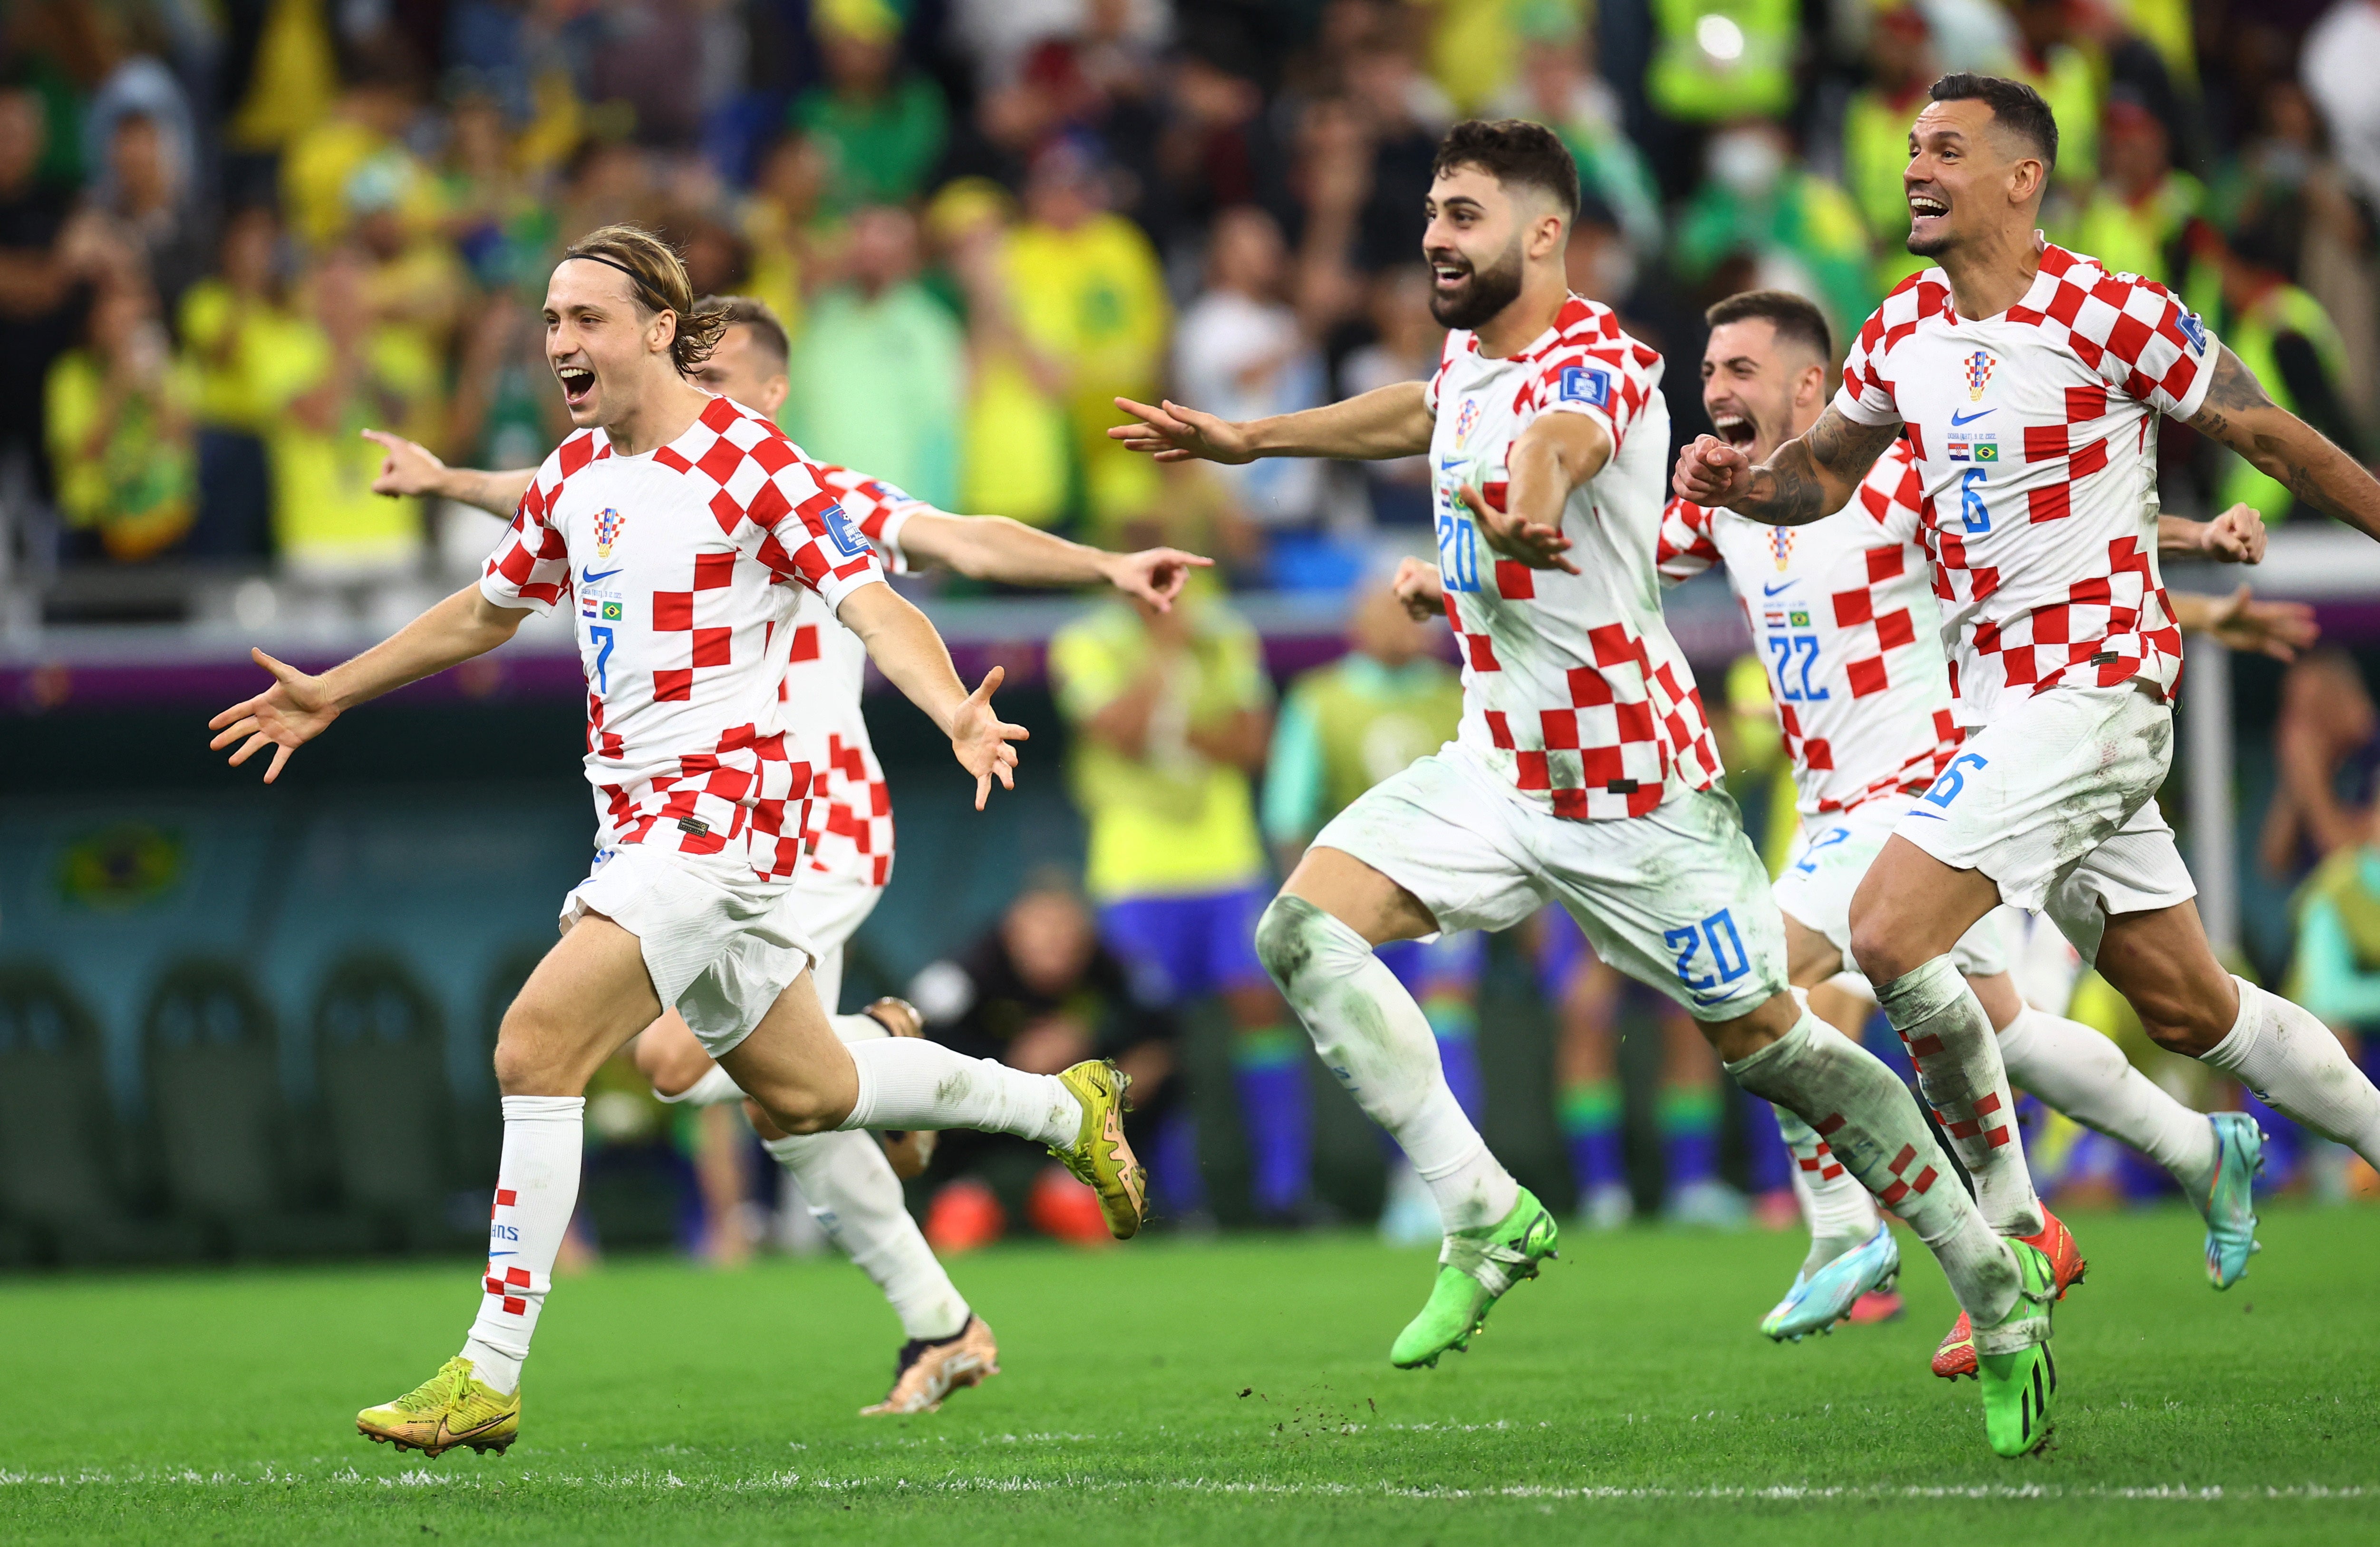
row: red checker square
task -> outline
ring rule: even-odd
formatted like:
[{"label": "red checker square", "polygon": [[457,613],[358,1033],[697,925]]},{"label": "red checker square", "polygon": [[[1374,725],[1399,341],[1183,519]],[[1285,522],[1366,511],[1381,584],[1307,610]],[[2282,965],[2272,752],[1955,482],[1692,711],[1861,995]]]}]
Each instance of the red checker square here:
[{"label": "red checker square", "polygon": [[517,1297],[506,1297],[502,1301],[502,1309],[504,1313],[515,1315],[523,1315],[528,1308],[525,1300]]},{"label": "red checker square", "polygon": [[1907,1044],[1907,1051],[1912,1058],[1920,1058],[1931,1056],[1943,1051],[1944,1044],[1939,1037],[1935,1034],[1920,1038],[1917,1041]]},{"label": "red checker square", "polygon": [[888,883],[892,860],[889,855],[875,857],[872,864],[871,878],[871,884],[880,887]]},{"label": "red checker square", "polygon": [[2107,442],[2104,437],[2072,454],[2069,466],[2070,477],[2079,478],[2095,473],[2106,468],[2109,459]]},{"label": "red checker square", "polygon": [[1583,783],[1590,790],[1628,780],[1628,773],[1623,754],[1620,748],[1605,746],[1582,749],[1580,752]]},{"label": "red checker square", "polygon": [[1921,428],[1914,424],[1909,424],[1904,427],[1906,435],[1917,457],[1922,461],[1925,456]]},{"label": "red checker square", "polygon": [[1876,637],[1880,648],[1888,650],[1912,643],[1916,635],[1909,610],[1902,608],[1876,618]]},{"label": "red checker square", "polygon": [[483,1277],[483,1287],[488,1294],[502,1295],[504,1291],[504,1287],[500,1280],[492,1276]]},{"label": "red checker square", "polygon": [[687,630],[693,627],[693,596],[691,591],[653,592],[652,606],[653,626],[656,631]]},{"label": "red checker square", "polygon": [[1829,738],[1815,737],[1803,742],[1803,755],[1808,766],[1815,771],[1831,771],[1834,767]]},{"label": "red checker square", "polygon": [[1524,565],[1507,559],[1498,559],[1494,566],[1495,583],[1500,595],[1507,601],[1535,599],[1533,572]]},{"label": "red checker square", "polygon": [[2004,1126],[1991,1130],[1985,1135],[1986,1147],[1995,1148],[2005,1146],[2011,1141],[2012,1130],[2008,1127]]},{"label": "red checker square", "polygon": [[504,1276],[506,1284],[526,1286],[531,1284],[532,1276],[528,1271],[517,1266],[511,1266],[506,1269]]},{"label": "red checker square", "polygon": [[879,782],[868,786],[869,811],[872,816],[880,817],[888,816],[891,811],[888,785]]},{"label": "red checker square", "polygon": [[1989,1091],[1974,1102],[1973,1109],[1978,1115],[1984,1115],[1998,1110],[2003,1105],[1998,1091]]},{"label": "red checker square", "polygon": [[574,437],[565,442],[558,451],[559,467],[564,476],[567,477],[588,465],[593,458],[595,436],[591,434],[584,437]]},{"label": "red checker square", "polygon": [[820,627],[814,625],[801,625],[795,630],[788,663],[801,663],[818,660],[820,654]]},{"label": "red checker square", "polygon": [[1642,665],[1643,651],[1641,642],[1633,637],[1624,626],[1615,624],[1597,627],[1587,631],[1597,666],[1615,665],[1633,661]]},{"label": "red checker square", "polygon": [[658,701],[688,701],[690,698],[692,670],[662,669],[654,673],[654,699]]},{"label": "red checker square", "polygon": [[1978,602],[1985,600],[1997,591],[2001,581],[1998,566],[1980,566],[1971,570],[1972,599]]},{"label": "red checker square", "polygon": [[2107,342],[2107,349],[2126,363],[2136,363],[2153,337],[2154,331],[2149,324],[2128,313],[2119,318],[2109,333]]},{"label": "red checker square", "polygon": [[2001,653],[2002,668],[2007,682],[2010,687],[2029,686],[2039,679],[2033,646],[2027,645],[2006,648]]},{"label": "red checker square", "polygon": [[1487,711],[1484,717],[1491,737],[1491,744],[1500,749],[1511,749],[1516,746],[1511,732],[1507,713],[1501,711]]},{"label": "red checker square", "polygon": [[750,448],[748,454],[757,464],[772,475],[798,460],[791,443],[781,434],[767,434]]},{"label": "red checker square", "polygon": [[1846,1120],[1840,1114],[1835,1114],[1827,1117],[1815,1126],[1815,1130],[1821,1138],[1829,1138],[1845,1126]]},{"label": "red checker square", "polygon": [[735,472],[745,458],[745,452],[722,437],[715,442],[694,465],[715,481],[723,485]]},{"label": "red checker square", "polygon": [[1525,791],[1542,791],[1551,788],[1547,754],[1542,751],[1523,750],[1516,754],[1516,787]]},{"label": "red checker square", "polygon": [[1600,673],[1590,667],[1572,667],[1565,673],[1572,703],[1574,707],[1599,707],[1614,703],[1615,697],[1609,685]]},{"label": "red checker square", "polygon": [[1656,740],[1655,720],[1651,704],[1645,702],[1615,704],[1615,724],[1620,740],[1623,743],[1636,743]]},{"label": "red checker square", "polygon": [[2066,418],[2070,423],[2093,420],[2106,415],[2107,403],[2107,391],[2104,384],[2091,385],[2068,387],[2064,394]]},{"label": "red checker square", "polygon": [[1900,576],[1904,571],[1904,549],[1899,546],[1866,550],[1865,556],[1868,579],[1872,584]]},{"label": "red checker square", "polygon": [[1896,1175],[1901,1175],[1909,1164],[1914,1160],[1916,1152],[1912,1145],[1905,1144],[1903,1149],[1888,1165],[1888,1169]]},{"label": "red checker square", "polygon": [[742,525],[745,513],[743,507],[722,489],[716,493],[708,503],[708,507],[722,533],[732,534]]},{"label": "red checker square", "polygon": [[733,630],[728,627],[705,627],[693,630],[693,665],[697,667],[717,667],[730,665]]},{"label": "red checker square", "polygon": [[2038,523],[2065,518],[2071,514],[2070,486],[2062,481],[2048,486],[2030,490],[2027,496],[2031,522]]},{"label": "red checker square", "polygon": [[1888,1207],[1898,1204],[1911,1190],[1909,1184],[1902,1181],[1896,1180],[1878,1195],[1878,1200]]},{"label": "red checker square", "polygon": [[2067,428],[2063,425],[2050,426],[2028,426],[2024,428],[2024,459],[2029,462],[2053,460],[2066,457],[2070,450]]},{"label": "red checker square", "polygon": [[1476,671],[1492,672],[1501,669],[1493,653],[1490,639],[1486,634],[1467,633],[1463,636],[1470,665]]},{"label": "red checker square", "polygon": [[1585,789],[1565,788],[1551,791],[1551,803],[1553,814],[1563,820],[1585,821],[1589,819],[1589,792]]},{"label": "red checker square", "polygon": [[1832,1180],[1843,1174],[1843,1167],[1839,1163],[1831,1163],[1824,1166],[1819,1174],[1822,1180]]},{"label": "red checker square", "polygon": [[1849,663],[1845,671],[1855,699],[1885,691],[1889,686],[1888,671],[1881,656],[1864,658]]},{"label": "red checker square", "polygon": [[732,585],[736,556],[733,552],[706,552],[696,555],[694,590],[727,588]]},{"label": "red checker square", "polygon": [[772,480],[760,485],[751,497],[746,508],[746,514],[759,526],[773,529],[789,513],[795,508],[776,481]]},{"label": "red checker square", "polygon": [[1921,1172],[1912,1184],[1912,1190],[1921,1194],[1928,1191],[1938,1176],[1937,1169],[1929,1165]]},{"label": "red checker square", "polygon": [[1945,1131],[1951,1137],[1955,1139],[1974,1137],[1980,1130],[1980,1124],[1973,1120],[1945,1123]]},{"label": "red checker square", "polygon": [[1868,621],[1874,616],[1874,597],[1869,591],[1863,589],[1836,593],[1831,599],[1835,613],[1835,621],[1839,627],[1848,627]]},{"label": "red checker square", "polygon": [[1579,746],[1577,716],[1574,710],[1553,710],[1540,713],[1544,746],[1549,749],[1577,749]]},{"label": "red checker square", "polygon": [[496,1206],[503,1207],[514,1206],[516,1200],[516,1192],[513,1189],[500,1188],[495,1191],[494,1200]]}]

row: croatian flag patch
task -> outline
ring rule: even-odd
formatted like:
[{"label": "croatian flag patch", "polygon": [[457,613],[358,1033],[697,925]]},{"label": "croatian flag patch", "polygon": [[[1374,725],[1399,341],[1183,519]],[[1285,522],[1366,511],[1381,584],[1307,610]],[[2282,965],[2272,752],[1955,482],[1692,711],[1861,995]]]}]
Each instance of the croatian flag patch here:
[{"label": "croatian flag patch", "polygon": [[1595,367],[1573,366],[1563,369],[1560,385],[1560,397],[1565,401],[1581,402],[1598,408],[1608,408],[1612,381],[1608,372]]}]

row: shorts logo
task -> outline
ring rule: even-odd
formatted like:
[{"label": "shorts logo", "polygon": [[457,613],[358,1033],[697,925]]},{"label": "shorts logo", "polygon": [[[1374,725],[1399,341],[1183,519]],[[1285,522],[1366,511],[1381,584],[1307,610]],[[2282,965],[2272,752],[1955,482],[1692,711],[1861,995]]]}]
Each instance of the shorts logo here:
[{"label": "shorts logo", "polygon": [[618,511],[606,506],[594,517],[594,529],[597,541],[597,556],[609,558],[624,525],[624,518]]},{"label": "shorts logo", "polygon": [[1971,401],[1980,401],[1988,384],[1994,365],[1994,359],[1986,352],[1978,348],[1969,356],[1965,363],[1966,384]]},{"label": "shorts logo", "polygon": [[1786,527],[1773,527],[1769,532],[1769,542],[1776,569],[1780,573],[1788,569],[1791,563],[1793,540],[1792,529]]},{"label": "shorts logo", "polygon": [[1597,408],[1609,408],[1611,382],[1609,372],[1594,367],[1573,366],[1564,368],[1561,373],[1559,393],[1563,401],[1582,402]]},{"label": "shorts logo", "polygon": [[1457,446],[1463,446],[1478,423],[1480,416],[1477,400],[1467,397],[1462,403],[1456,418],[1454,434]]}]

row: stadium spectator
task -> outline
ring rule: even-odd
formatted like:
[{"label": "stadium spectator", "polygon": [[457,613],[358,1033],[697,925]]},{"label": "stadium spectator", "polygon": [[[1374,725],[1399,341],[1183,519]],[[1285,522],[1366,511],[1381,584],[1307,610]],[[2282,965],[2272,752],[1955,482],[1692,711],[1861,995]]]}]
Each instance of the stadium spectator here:
[{"label": "stadium spectator", "polygon": [[142,284],[158,297],[164,316],[176,316],[182,296],[204,271],[206,255],[187,185],[186,159],[170,151],[159,122],[143,111],[126,111],[115,116],[106,142],[105,171],[93,189],[92,206],[106,222],[112,238],[131,254],[142,272]]},{"label": "stadium spectator", "polygon": [[1160,1002],[1174,1005],[1213,995],[1221,998],[1234,1023],[1233,1072],[1255,1163],[1255,1202],[1261,1217],[1295,1222],[1311,1207],[1305,1046],[1256,956],[1252,930],[1267,898],[1267,869],[1250,784],[1267,751],[1272,695],[1256,633],[1244,620],[1193,589],[1168,612],[1110,603],[1057,631],[1049,660],[1060,709],[1075,733],[1070,754],[1071,785],[1089,829],[1086,887],[1099,909],[1101,936]]},{"label": "stadium spectator", "polygon": [[1366,126],[1373,145],[1368,193],[1360,214],[1354,262],[1366,274],[1413,261],[1419,249],[1432,163],[1439,140],[1455,115],[1443,94],[1417,67],[1412,51],[1389,21],[1354,53],[1346,67],[1347,95]]},{"label": "stadium spectator", "polygon": [[960,326],[917,281],[920,255],[917,218],[904,207],[878,204],[854,215],[844,256],[844,281],[817,296],[790,362],[791,391],[778,416],[789,434],[814,455],[845,466],[862,467],[941,509],[958,506],[957,430],[965,376],[964,342]]},{"label": "stadium spectator", "polygon": [[[1344,392],[1353,396],[1401,382],[1428,379],[1437,366],[1446,333],[1429,312],[1429,272],[1418,264],[1386,270],[1372,280],[1370,318],[1376,340],[1350,353],[1339,372]],[[1363,469],[1374,526],[1396,530],[1398,535],[1417,537],[1434,523],[1433,493],[1427,456],[1364,463]]]},{"label": "stadium spectator", "polygon": [[928,221],[960,297],[966,326],[967,386],[960,440],[960,510],[998,512],[1036,526],[1053,526],[1068,514],[1075,447],[1066,400],[1069,378],[1064,362],[1028,341],[1019,324],[1016,277],[1009,258],[1014,201],[987,179],[964,178],[946,186],[929,209]]},{"label": "stadium spectator", "polygon": [[2338,0],[2306,34],[2300,57],[2304,86],[2320,110],[2350,183],[2369,205],[2380,205],[2380,93],[2372,91],[2372,82],[2380,77],[2380,4],[2373,0]]},{"label": "stadium spectator", "polygon": [[1910,126],[1925,101],[1927,89],[1941,72],[1936,62],[1932,35],[1924,13],[1913,5],[1901,5],[1876,16],[1868,38],[1865,82],[1852,93],[1844,110],[1841,153],[1845,189],[1855,203],[1876,251],[1870,285],[1879,295],[1928,262],[1906,251],[1905,240],[1910,220],[1902,173],[1907,164]]},{"label": "stadium spectator", "polygon": [[131,563],[154,557],[179,542],[197,514],[196,467],[189,380],[175,362],[151,293],[128,285],[103,286],[89,311],[85,343],[60,355],[50,367],[45,388],[47,431],[60,508],[68,528],[110,560]]},{"label": "stadium spectator", "polygon": [[384,158],[399,165],[380,175],[390,180],[402,180],[408,191],[419,168],[401,140],[417,109],[412,85],[400,61],[374,56],[360,61],[357,77],[345,87],[329,115],[293,135],[280,165],[282,205],[294,233],[310,247],[322,248],[336,240],[349,225],[349,180],[369,163]]},{"label": "stadium spectator", "polygon": [[770,305],[792,336],[799,336],[806,315],[808,291],[817,281],[821,259],[820,243],[832,228],[822,213],[829,166],[824,151],[809,137],[789,132],[774,142],[759,158],[753,187],[737,212],[741,233],[751,252],[751,273],[745,292]]},{"label": "stadium spectator", "polygon": [[2269,874],[2293,884],[2322,861],[2358,842],[2369,825],[2380,788],[2380,713],[2352,656],[2334,645],[2309,651],[2285,672],[2273,740],[2279,783],[2266,812],[2260,845],[2261,860]]},{"label": "stadium spectator", "polygon": [[[1152,1184],[1167,1199],[1197,1198],[1195,1146],[1178,1101],[1176,1028],[1172,1013],[1099,938],[1091,914],[1068,877],[1047,870],[1031,875],[995,925],[954,956],[932,963],[915,978],[909,991],[933,1038],[969,1056],[992,1058],[1030,1072],[1054,1072],[1084,1058],[1108,1056],[1132,1077],[1134,1105],[1126,1122],[1136,1149],[1152,1155]],[[929,1175],[936,1191],[925,1223],[929,1240],[941,1251],[963,1250],[998,1237],[1008,1213],[1023,1212],[1046,1233],[1082,1242],[1104,1242],[1108,1236],[1094,1200],[1038,1147],[1006,1137],[953,1131],[939,1138]]]},{"label": "stadium spectator", "polygon": [[297,366],[306,354],[305,325],[288,310],[279,270],[280,226],[269,209],[253,205],[232,215],[219,242],[217,272],[192,284],[179,309],[179,331],[194,383],[198,466],[198,516],[189,551],[212,556],[261,558],[270,551],[272,485],[265,442],[289,390],[275,376]]},{"label": "stadium spectator", "polygon": [[[1210,238],[1207,289],[1184,311],[1175,334],[1172,386],[1185,401],[1218,405],[1214,411],[1237,420],[1313,408],[1323,400],[1323,363],[1305,323],[1281,294],[1286,275],[1286,257],[1279,226],[1269,214],[1250,204],[1226,210],[1216,219]],[[1295,527],[1312,523],[1318,512],[1322,489],[1322,464],[1308,460],[1272,460],[1223,469],[1242,508],[1262,525]]]},{"label": "stadium spectator", "polygon": [[903,66],[899,48],[900,18],[884,0],[830,0],[812,8],[812,22],[827,79],[795,101],[788,121],[816,141],[828,158],[827,200],[838,210],[906,201],[923,192],[927,178],[941,157],[947,135],[948,107],[933,80]]},{"label": "stadium spectator", "polygon": [[1649,165],[1625,131],[1619,97],[1597,73],[1593,38],[1576,11],[1558,4],[1521,7],[1517,32],[1523,45],[1517,79],[1495,101],[1492,116],[1530,118],[1555,129],[1578,164],[1582,195],[1598,200],[1612,214],[1638,257],[1650,260],[1659,253],[1664,237],[1664,218]]},{"label": "stadium spectator", "polygon": [[2095,255],[2116,272],[2138,274],[2179,290],[2190,265],[2184,233],[2205,208],[2205,189],[2196,177],[2172,168],[2167,128],[2133,96],[2122,92],[2110,97],[2102,123],[2100,181],[2074,226],[2070,249]]},{"label": "stadium spectator", "polygon": [[76,339],[79,288],[96,259],[87,233],[69,233],[70,195],[66,188],[44,180],[41,171],[50,139],[43,99],[28,87],[0,88],[0,350],[9,364],[0,374],[0,499],[23,510],[48,493],[49,481],[44,419],[44,385],[51,364]]},{"label": "stadium spectator", "polygon": [[1803,295],[1825,305],[1839,336],[1848,335],[1868,313],[1875,300],[1867,234],[1848,195],[1799,160],[1785,128],[1771,121],[1745,118],[1730,123],[1710,137],[1705,156],[1705,180],[1688,201],[1674,229],[1674,254],[1681,274],[1691,284],[1707,284],[1731,260],[1748,262],[1751,272],[1725,288],[1773,287]]}]

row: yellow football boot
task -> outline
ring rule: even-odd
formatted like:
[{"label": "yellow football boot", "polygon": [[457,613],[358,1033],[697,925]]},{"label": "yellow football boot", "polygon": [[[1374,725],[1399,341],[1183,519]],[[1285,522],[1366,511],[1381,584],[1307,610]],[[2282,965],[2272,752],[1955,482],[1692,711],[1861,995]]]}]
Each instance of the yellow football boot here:
[{"label": "yellow football boot", "polygon": [[400,1450],[419,1450],[432,1457],[464,1444],[480,1453],[505,1451],[517,1437],[520,1409],[519,1394],[501,1395],[475,1376],[472,1361],[458,1355],[445,1363],[428,1382],[388,1404],[361,1410],[357,1419],[358,1431],[375,1443],[391,1443]]},{"label": "yellow football boot", "polygon": [[1111,1236],[1127,1240],[1139,1231],[1145,1216],[1146,1173],[1123,1136],[1123,1096],[1131,1081],[1112,1063],[1094,1060],[1077,1064],[1061,1072],[1058,1078],[1079,1100],[1083,1110],[1080,1132],[1072,1147],[1050,1151],[1071,1173],[1096,1191]]}]

